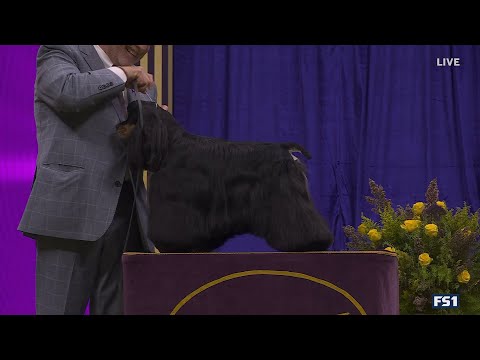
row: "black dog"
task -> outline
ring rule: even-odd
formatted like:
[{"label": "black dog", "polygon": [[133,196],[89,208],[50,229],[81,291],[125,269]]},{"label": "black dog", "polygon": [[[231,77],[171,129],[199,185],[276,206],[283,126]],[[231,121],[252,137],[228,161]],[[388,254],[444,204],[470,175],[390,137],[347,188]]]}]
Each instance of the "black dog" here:
[{"label": "black dog", "polygon": [[324,251],[332,244],[333,238],[326,221],[315,209],[309,194],[305,166],[291,152],[301,152],[308,160],[311,155],[296,143],[231,142],[220,139],[193,135],[184,130],[171,114],[151,102],[142,102],[143,131],[136,125],[139,120],[139,104],[136,100],[128,105],[128,119],[117,128],[128,143],[129,164],[134,168],[141,168],[152,172],[148,185],[150,213],[149,236],[160,252],[211,252],[235,235],[249,233],[265,239],[271,247],[279,251]]}]

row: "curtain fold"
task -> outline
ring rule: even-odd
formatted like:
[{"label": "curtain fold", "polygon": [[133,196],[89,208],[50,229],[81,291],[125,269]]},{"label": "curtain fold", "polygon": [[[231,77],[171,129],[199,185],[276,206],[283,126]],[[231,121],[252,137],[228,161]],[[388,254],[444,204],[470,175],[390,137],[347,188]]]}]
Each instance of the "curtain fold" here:
[{"label": "curtain fold", "polygon": [[[190,132],[232,140],[295,141],[304,144],[314,157],[308,163],[311,191],[316,207],[327,219],[335,235],[334,251],[346,249],[345,225],[359,225],[362,213],[372,217],[370,206],[365,200],[365,195],[370,195],[368,181],[372,179],[383,187],[395,206],[422,201],[429,182],[437,177],[441,198],[451,207],[462,206],[465,201],[475,210],[479,207],[478,189],[479,101],[479,46],[379,45],[301,45],[203,46],[174,46],[174,114]],[[230,241],[218,251],[271,251],[260,239],[246,235]],[[438,67],[436,58],[459,57],[460,67]]]}]

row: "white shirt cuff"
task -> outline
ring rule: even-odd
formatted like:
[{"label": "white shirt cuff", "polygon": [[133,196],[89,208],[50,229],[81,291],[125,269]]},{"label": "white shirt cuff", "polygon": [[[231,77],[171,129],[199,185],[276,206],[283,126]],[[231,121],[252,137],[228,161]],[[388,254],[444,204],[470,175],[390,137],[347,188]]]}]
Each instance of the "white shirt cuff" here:
[{"label": "white shirt cuff", "polygon": [[108,68],[110,70],[120,77],[123,81],[125,84],[127,80],[127,77],[124,71],[118,67],[113,66]]}]

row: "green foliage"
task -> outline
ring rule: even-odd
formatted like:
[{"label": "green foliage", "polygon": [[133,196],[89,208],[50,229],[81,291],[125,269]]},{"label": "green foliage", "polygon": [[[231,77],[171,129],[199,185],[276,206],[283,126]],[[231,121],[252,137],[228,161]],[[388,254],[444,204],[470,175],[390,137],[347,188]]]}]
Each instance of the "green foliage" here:
[{"label": "green foliage", "polygon": [[[374,250],[395,251],[399,262],[400,314],[480,314],[480,248],[479,244],[480,228],[479,224],[480,212],[472,213],[466,202],[462,208],[448,209],[445,202],[440,201],[436,178],[430,182],[425,195],[425,201],[402,207],[393,208],[382,187],[376,184],[373,180],[369,181],[372,196],[367,196],[366,200],[374,206],[373,211],[378,217],[378,221],[362,215],[360,225],[356,228],[349,226],[344,227],[344,231],[349,240],[348,249],[369,251]],[[431,297],[435,294],[460,294],[460,307],[456,309],[439,310],[432,308]],[[382,234],[379,240],[377,233]]]}]

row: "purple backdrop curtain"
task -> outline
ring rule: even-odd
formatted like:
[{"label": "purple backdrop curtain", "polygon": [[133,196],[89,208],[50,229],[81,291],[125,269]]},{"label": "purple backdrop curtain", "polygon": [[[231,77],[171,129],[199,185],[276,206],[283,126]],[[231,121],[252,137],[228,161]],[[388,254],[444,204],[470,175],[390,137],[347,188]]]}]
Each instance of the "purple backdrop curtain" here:
[{"label": "purple backdrop curtain", "polygon": [[36,134],[33,112],[33,99],[35,75],[35,62],[38,46],[30,46],[0,45],[0,112],[2,119],[2,130],[0,134],[0,214],[1,218],[0,227],[0,315],[9,314],[33,314],[35,309],[34,303],[35,285],[34,273],[35,269],[35,250],[34,243],[16,230],[29,194],[33,178],[37,151]]},{"label": "purple backdrop curtain", "polygon": [[[462,206],[465,200],[476,210],[479,206],[478,188],[479,144],[479,92],[480,46],[332,46],[174,46],[174,115],[192,132],[234,140],[295,141],[302,143],[312,152],[313,158],[309,163],[311,191],[317,208],[328,220],[335,234],[334,250],[345,249],[346,239],[341,228],[346,225],[358,225],[362,212],[371,216],[370,207],[363,198],[369,194],[368,179],[372,179],[383,186],[394,203],[403,205],[423,200],[426,188],[434,176],[438,179],[441,198],[450,206]],[[247,235],[231,239],[220,251],[257,251],[272,250],[260,239]],[[436,57],[459,57],[461,67],[436,67]]]}]

